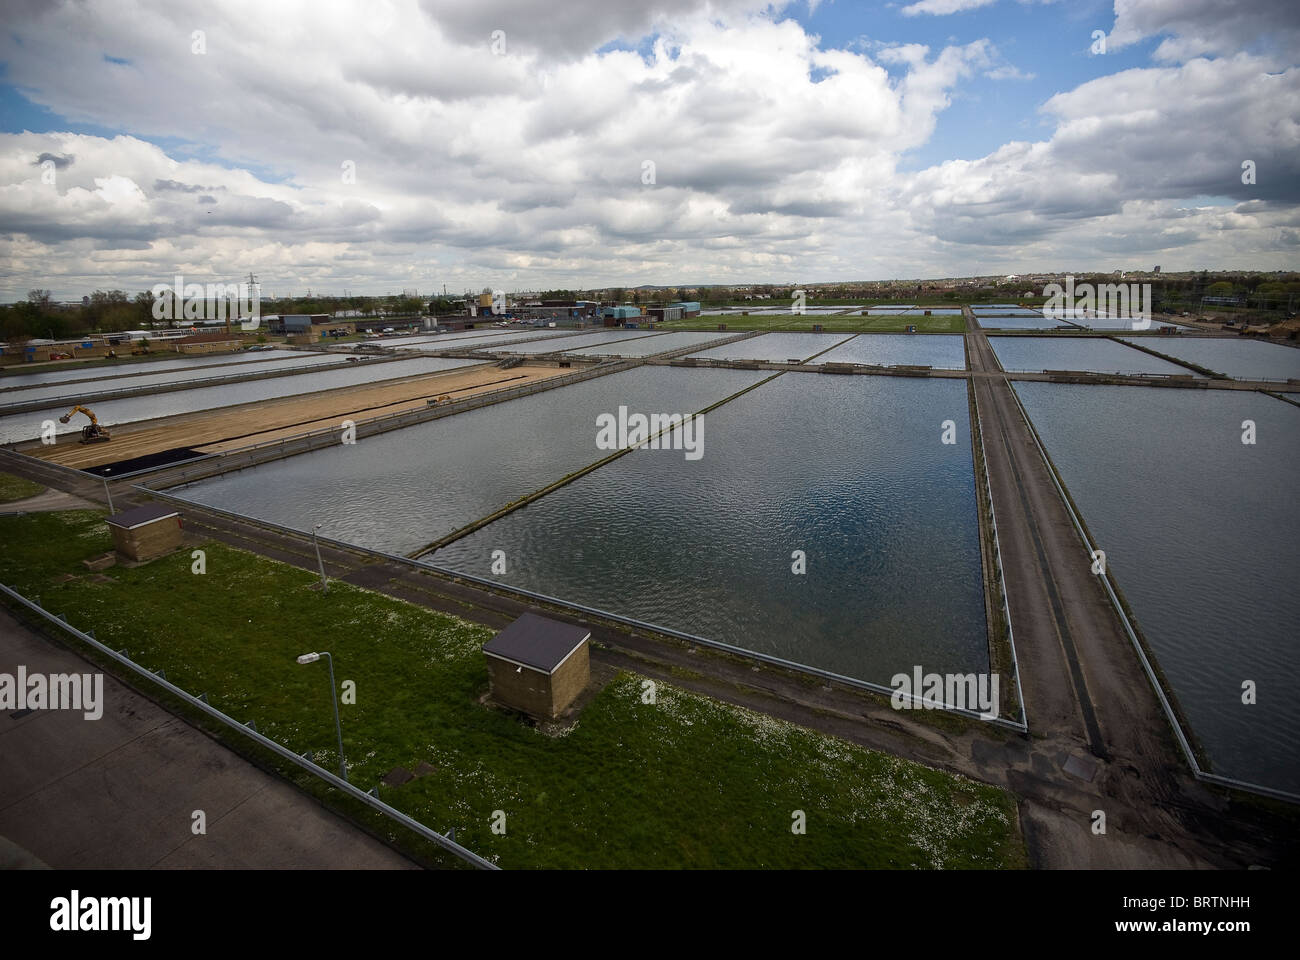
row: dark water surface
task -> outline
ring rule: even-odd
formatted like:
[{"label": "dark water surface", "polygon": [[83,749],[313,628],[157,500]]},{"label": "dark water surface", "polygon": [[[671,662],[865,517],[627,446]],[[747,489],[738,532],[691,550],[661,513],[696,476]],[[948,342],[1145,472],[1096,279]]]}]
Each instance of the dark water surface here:
[{"label": "dark water surface", "polygon": [[[887,684],[892,674],[919,666],[940,672],[985,671],[988,657],[965,382],[786,374],[706,415],[702,459],[688,462],[681,450],[638,450],[437,552],[430,562],[481,576],[491,576],[492,550],[504,550],[507,583],[861,679]],[[956,425],[956,444],[941,444],[942,420]],[[807,574],[792,574],[794,550],[806,552]]]},{"label": "dark water surface", "polygon": [[1215,338],[1186,339],[1163,337],[1134,337],[1133,341],[1163,354],[1196,363],[1201,366],[1237,379],[1277,379],[1300,378],[1300,348],[1251,340]]},{"label": "dark water surface", "polygon": [[1199,376],[1191,370],[1112,340],[1098,337],[1064,337],[990,336],[989,341],[1006,371],[1024,371],[1065,370],[1101,373],[1145,374],[1150,373],[1176,375]]},{"label": "dark water surface", "polygon": [[[1300,607],[1300,523],[1296,511],[1296,478],[1300,476],[1300,409],[1263,394],[1018,382],[1015,387],[1107,561],[1108,570],[1125,595],[1196,736],[1207,749],[1215,773],[1300,792]],[[1259,702],[1245,706],[1241,699],[1243,680],[1256,682]],[[1242,444],[1243,420],[1255,421],[1256,444]]]},{"label": "dark water surface", "polygon": [[617,414],[620,405],[629,406],[629,412],[692,413],[763,379],[761,372],[644,367],[601,377],[445,418],[265,465],[189,487],[179,493],[195,501],[305,530],[321,522],[323,535],[394,553],[408,553],[610,454],[596,446],[597,414]]}]

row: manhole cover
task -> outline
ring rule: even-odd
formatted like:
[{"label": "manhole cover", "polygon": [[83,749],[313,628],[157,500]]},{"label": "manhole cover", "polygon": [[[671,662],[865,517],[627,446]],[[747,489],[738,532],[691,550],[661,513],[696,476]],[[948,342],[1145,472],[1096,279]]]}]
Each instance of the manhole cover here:
[{"label": "manhole cover", "polygon": [[399,766],[390,771],[383,779],[384,784],[393,787],[400,786],[413,779],[414,775],[408,770]]},{"label": "manhole cover", "polygon": [[1065,772],[1088,782],[1092,781],[1096,773],[1097,765],[1094,761],[1074,756],[1070,756],[1064,765]]}]

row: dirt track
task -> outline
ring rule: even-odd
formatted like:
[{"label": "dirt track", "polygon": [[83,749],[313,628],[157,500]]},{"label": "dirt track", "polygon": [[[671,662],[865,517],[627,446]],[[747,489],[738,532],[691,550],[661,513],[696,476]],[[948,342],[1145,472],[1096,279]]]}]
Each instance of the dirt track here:
[{"label": "dirt track", "polygon": [[459,399],[492,390],[516,386],[570,372],[556,367],[523,365],[508,370],[485,364],[409,378],[275,399],[117,426],[107,422],[113,437],[108,443],[82,445],[70,434],[50,448],[35,444],[21,452],[68,466],[83,468],[121,461],[177,448],[190,448],[205,452],[219,452],[339,424],[344,418],[358,421],[425,406],[428,399],[446,394]]}]

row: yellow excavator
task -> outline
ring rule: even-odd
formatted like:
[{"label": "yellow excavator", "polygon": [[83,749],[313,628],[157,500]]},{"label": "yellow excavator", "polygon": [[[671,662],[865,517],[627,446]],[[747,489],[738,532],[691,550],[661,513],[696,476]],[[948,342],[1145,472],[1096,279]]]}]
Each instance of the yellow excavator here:
[{"label": "yellow excavator", "polygon": [[89,443],[106,442],[111,439],[109,430],[98,423],[97,417],[91,410],[81,405],[76,405],[65,415],[59,418],[61,423],[67,424],[78,412],[85,414],[92,422],[82,428],[82,438],[80,442],[84,444]]}]

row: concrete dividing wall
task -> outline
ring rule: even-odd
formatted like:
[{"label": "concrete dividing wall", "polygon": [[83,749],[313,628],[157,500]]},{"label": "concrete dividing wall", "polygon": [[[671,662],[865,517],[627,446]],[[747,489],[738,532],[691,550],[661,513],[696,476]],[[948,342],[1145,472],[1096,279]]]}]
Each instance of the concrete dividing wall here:
[{"label": "concrete dividing wall", "polygon": [[306,373],[316,373],[337,370],[348,366],[411,359],[411,356],[392,356],[368,357],[358,362],[350,361],[341,355],[338,363],[323,363],[305,366],[289,365],[282,369],[265,370],[255,373],[232,374],[227,376],[137,385],[99,391],[70,394],[60,397],[46,397],[42,399],[5,405],[0,413],[5,416],[41,410],[66,404],[95,402],[110,399],[122,399],[136,396],[153,395],[211,386],[217,386],[241,382],[277,378]]}]

